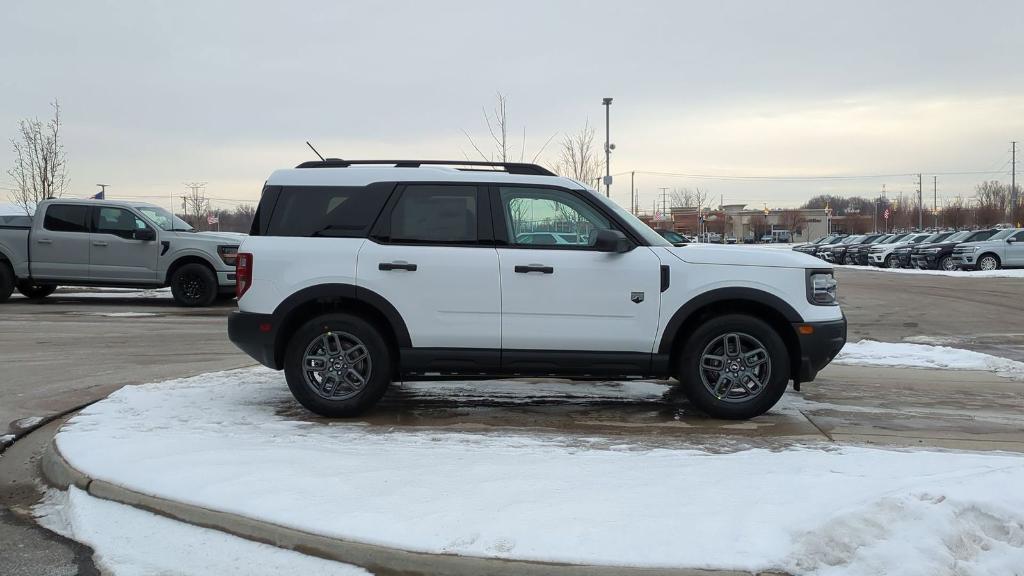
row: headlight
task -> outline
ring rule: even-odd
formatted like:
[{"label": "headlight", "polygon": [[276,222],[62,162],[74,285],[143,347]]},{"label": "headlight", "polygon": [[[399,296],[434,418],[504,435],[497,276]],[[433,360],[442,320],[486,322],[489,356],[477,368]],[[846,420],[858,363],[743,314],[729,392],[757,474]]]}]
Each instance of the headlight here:
[{"label": "headlight", "polygon": [[816,305],[837,305],[837,284],[832,271],[813,271],[809,270],[807,277],[807,293],[809,302]]},{"label": "headlight", "polygon": [[943,250],[940,248],[932,248],[924,250],[924,252],[931,254],[935,254],[940,252]]},{"label": "headlight", "polygon": [[217,250],[218,254],[224,263],[229,266],[235,266],[238,250],[238,246],[218,246]]}]

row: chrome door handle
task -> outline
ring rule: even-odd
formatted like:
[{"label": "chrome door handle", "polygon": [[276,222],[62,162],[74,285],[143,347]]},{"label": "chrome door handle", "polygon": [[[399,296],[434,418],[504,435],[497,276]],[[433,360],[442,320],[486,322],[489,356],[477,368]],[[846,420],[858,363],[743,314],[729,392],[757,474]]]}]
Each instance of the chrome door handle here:
[{"label": "chrome door handle", "polygon": [[108,242],[102,241],[93,241],[92,245],[95,246],[107,246],[109,245]]}]

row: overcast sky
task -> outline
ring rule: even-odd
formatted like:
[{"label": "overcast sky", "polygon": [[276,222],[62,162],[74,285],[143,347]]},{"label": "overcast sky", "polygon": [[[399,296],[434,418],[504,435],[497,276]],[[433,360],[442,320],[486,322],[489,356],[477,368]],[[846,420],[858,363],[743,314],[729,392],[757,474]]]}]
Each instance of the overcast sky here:
[{"label": "overcast sky", "polygon": [[[525,126],[527,160],[552,136],[575,131],[588,121],[604,133],[603,97],[612,96],[612,173],[635,171],[643,208],[649,209],[660,187],[702,186],[727,203],[797,205],[814,193],[876,195],[884,182],[891,195],[915,189],[916,176],[840,180],[733,180],[656,176],[649,172],[741,176],[808,176],[924,173],[929,193],[934,173],[989,171],[985,174],[938,175],[940,197],[972,193],[974,183],[986,178],[1009,180],[1010,141],[1024,137],[1024,2],[825,2],[531,1],[500,2],[190,2],[4,2],[1,26],[4,48],[0,53],[0,137],[10,140],[21,117],[48,115],[48,102],[59,97],[63,107],[72,196],[87,196],[105,182],[112,197],[149,197],[164,204],[189,181],[206,181],[210,197],[254,201],[270,171],[312,158],[304,142],[309,139],[326,155],[351,158],[461,158],[473,152],[461,130],[485,139],[481,107],[492,107],[496,91],[506,93],[518,151]],[[611,196],[628,207],[629,175],[616,177]],[[0,167],[12,164],[10,145],[0,147]],[[541,157],[547,164],[554,159],[554,144]],[[4,169],[0,187],[12,185]]]}]

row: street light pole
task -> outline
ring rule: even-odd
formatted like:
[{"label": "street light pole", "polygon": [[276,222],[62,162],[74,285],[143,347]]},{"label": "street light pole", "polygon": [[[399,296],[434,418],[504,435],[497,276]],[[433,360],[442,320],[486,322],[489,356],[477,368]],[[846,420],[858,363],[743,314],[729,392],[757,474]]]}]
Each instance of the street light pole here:
[{"label": "street light pole", "polygon": [[606,196],[610,198],[610,185],[612,182],[612,178],[610,174],[610,153],[614,146],[610,142],[610,106],[613,99],[609,97],[605,97],[603,100],[603,104],[606,108],[606,140],[605,144],[606,162],[606,174],[604,178],[604,182],[606,190]]}]

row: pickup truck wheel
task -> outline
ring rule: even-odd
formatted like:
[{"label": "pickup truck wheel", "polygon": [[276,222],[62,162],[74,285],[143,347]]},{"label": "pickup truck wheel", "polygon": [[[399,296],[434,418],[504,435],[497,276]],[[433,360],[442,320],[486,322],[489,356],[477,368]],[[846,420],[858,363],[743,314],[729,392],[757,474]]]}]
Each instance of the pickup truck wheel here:
[{"label": "pickup truck wheel", "polygon": [[700,409],[712,417],[728,419],[747,419],[763,414],[776,404],[783,394],[789,381],[790,367],[789,356],[784,342],[772,327],[758,318],[740,314],[730,314],[711,319],[696,329],[685,345],[686,349],[681,361],[679,378],[688,399]]},{"label": "pickup truck wheel", "polygon": [[294,333],[289,342],[285,358],[285,376],[292,394],[306,408],[319,415],[332,418],[356,416],[370,408],[381,398],[391,381],[391,366],[390,349],[377,329],[361,317],[339,313],[320,316],[306,323]]},{"label": "pickup truck wheel", "polygon": [[18,292],[30,299],[42,299],[54,293],[57,288],[57,285],[43,284],[35,284],[26,282],[22,282],[17,285]]},{"label": "pickup truck wheel", "polygon": [[15,287],[15,280],[13,272],[5,262],[0,262],[0,302],[6,301],[10,296],[12,294]]},{"label": "pickup truck wheel", "polygon": [[187,307],[200,307],[212,305],[218,293],[217,278],[213,271],[206,266],[198,263],[190,263],[182,266],[175,271],[171,279],[171,287],[172,295],[178,304]]}]

